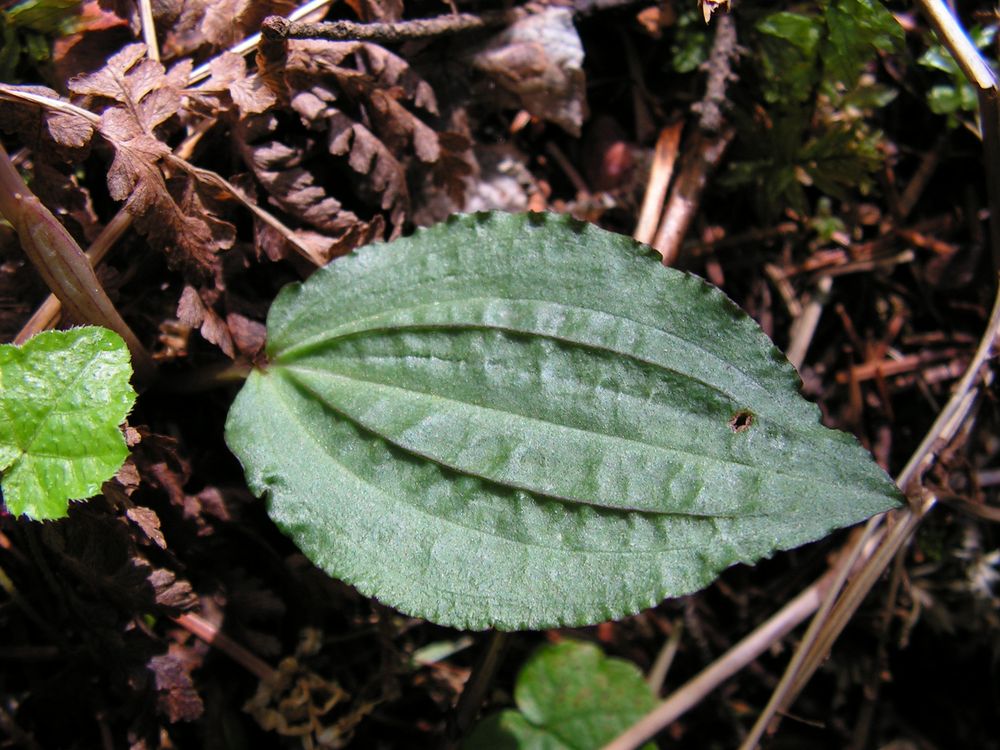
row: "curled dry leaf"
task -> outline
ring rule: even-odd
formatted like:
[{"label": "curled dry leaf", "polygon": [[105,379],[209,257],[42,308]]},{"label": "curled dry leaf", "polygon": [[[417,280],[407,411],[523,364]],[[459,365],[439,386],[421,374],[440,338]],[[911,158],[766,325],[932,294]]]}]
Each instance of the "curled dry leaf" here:
[{"label": "curled dry leaf", "polygon": [[218,273],[216,253],[232,246],[235,228],[210,213],[197,193],[197,185],[192,177],[177,178],[168,183],[162,171],[162,162],[171,150],[157,135],[157,128],[167,122],[181,108],[181,92],[190,72],[190,62],[181,63],[168,72],[158,62],[145,58],[145,44],[131,44],[110,58],[107,65],[95,73],[75,78],[69,84],[71,91],[93,107],[106,99],[112,103],[102,111],[97,129],[114,148],[115,155],[108,171],[108,185],[112,198],[125,202],[125,207],[135,218],[135,226],[153,243],[163,248],[171,261],[206,279]]},{"label": "curled dry leaf", "polygon": [[238,145],[246,163],[277,204],[284,210],[319,230],[333,234],[343,232],[359,219],[354,214],[343,209],[341,202],[328,193],[323,184],[324,164],[303,166],[307,155],[303,146],[285,144],[279,138],[280,123],[276,117],[264,115],[248,119],[238,131]]},{"label": "curled dry leaf", "polygon": [[210,63],[210,79],[191,94],[208,101],[213,110],[218,112],[227,111],[234,105],[241,116],[262,113],[276,104],[278,99],[274,92],[266,86],[259,76],[247,72],[246,62],[243,56],[230,52],[225,52]]},{"label": "curled dry leaf", "polygon": [[126,513],[126,517],[141,530],[144,536],[151,542],[161,549],[166,549],[167,545],[163,534],[161,530],[160,520],[157,514],[151,509],[139,506],[127,509]]},{"label": "curled dry leaf", "polygon": [[166,56],[177,58],[187,56],[206,45],[210,45],[216,49],[230,47],[237,42],[259,30],[261,21],[268,15],[287,15],[297,3],[282,0],[158,0],[152,4],[154,19],[162,39],[161,50]]},{"label": "curled dry leaf", "polygon": [[262,351],[266,341],[266,328],[264,324],[237,313],[227,313],[226,318],[226,323],[235,345],[239,352],[248,357],[253,358]]},{"label": "curled dry leaf", "polygon": [[175,655],[169,653],[163,655],[153,656],[147,664],[154,676],[157,695],[157,708],[172,723],[195,720],[204,713],[204,705],[195,688],[189,666]]},{"label": "curled dry leaf", "polygon": [[[0,130],[17,133],[22,143],[36,154],[46,158],[57,156],[66,161],[75,161],[84,157],[94,131],[88,119],[76,115],[42,109],[26,102],[14,100],[4,101],[0,109]],[[60,100],[59,94],[48,87],[31,85],[4,85],[13,93],[23,93],[55,100]]]},{"label": "curled dry leaf", "polygon": [[[406,60],[378,45],[362,41],[323,42],[303,40],[290,43],[286,65],[286,76],[291,87],[300,90],[327,76],[332,76],[339,86],[355,98],[364,97],[368,92],[399,87],[402,93],[401,97],[430,114],[438,114],[437,100],[431,85],[414,71]],[[363,60],[363,66],[350,67],[350,60],[356,56]]]},{"label": "curled dry leaf", "polygon": [[[387,220],[395,237],[411,214],[410,184],[419,184],[426,173],[460,201],[471,166],[470,141],[464,135],[435,127],[439,107],[432,87],[400,57],[377,45],[361,42],[331,42],[292,40],[279,60],[268,59],[267,86],[299,116],[301,130],[289,137],[290,124],[276,113],[253,114],[262,107],[256,76],[248,76],[239,62],[220,62],[207,89],[219,90],[226,84],[233,88],[232,98],[242,116],[237,132],[237,142],[245,162],[276,204],[331,239],[324,253],[328,257],[381,237]],[[269,240],[264,252],[275,256],[275,243]],[[249,103],[236,101],[249,90]],[[332,163],[326,155],[340,157]]]},{"label": "curled dry leaf", "polygon": [[471,55],[471,62],[475,68],[488,75],[502,91],[507,93],[511,104],[524,108],[533,115],[556,124],[577,137],[587,113],[585,77],[582,67],[584,55],[581,41],[572,22],[572,12],[565,8],[551,8],[523,18],[495,36]]},{"label": "curled dry leaf", "polygon": [[226,323],[202,297],[193,286],[185,286],[178,304],[177,315],[180,322],[192,328],[198,328],[205,339],[216,345],[230,358],[235,357],[235,348],[233,338]]}]

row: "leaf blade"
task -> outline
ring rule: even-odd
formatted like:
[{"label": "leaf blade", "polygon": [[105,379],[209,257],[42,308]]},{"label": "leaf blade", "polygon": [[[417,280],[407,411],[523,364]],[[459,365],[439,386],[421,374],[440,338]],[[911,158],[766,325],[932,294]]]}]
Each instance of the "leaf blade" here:
[{"label": "leaf blade", "polygon": [[803,543],[895,505],[899,493],[852,438],[820,426],[817,408],[797,395],[797,376],[751,320],[702,280],[660,267],[631,240],[554,218],[495,215],[461,219],[384,248],[371,248],[320,270],[309,283],[283,291],[269,315],[269,368],[252,375],[231,410],[226,439],[247,470],[251,490],[270,497],[272,516],[322,568],[394,606],[436,621],[463,627],[525,628],[591,622],[623,615],[707,584],[723,567]]},{"label": "leaf blade", "polygon": [[3,473],[4,502],[11,513],[41,520],[66,516],[67,501],[85,499],[98,493],[102,483],[115,473],[129,453],[118,427],[134,404],[135,394],[128,382],[131,375],[128,351],[120,337],[105,328],[88,327],[40,334],[21,346],[0,345],[0,469]]},{"label": "leaf blade", "polygon": [[[536,650],[521,669],[515,687],[515,700],[519,711],[506,710],[479,723],[462,746],[468,748],[549,748],[553,750],[585,750],[605,745],[655,706],[656,700],[636,666],[624,660],[605,656],[596,645],[581,642],[566,641],[543,646]],[[644,750],[654,746],[650,743],[643,746]]]}]

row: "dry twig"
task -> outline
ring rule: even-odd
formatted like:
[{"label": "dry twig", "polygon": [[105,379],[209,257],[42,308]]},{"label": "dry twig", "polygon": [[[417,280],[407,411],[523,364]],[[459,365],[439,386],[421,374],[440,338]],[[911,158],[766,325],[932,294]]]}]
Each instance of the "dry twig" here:
[{"label": "dry twig", "polygon": [[700,198],[710,175],[718,165],[735,134],[735,130],[726,124],[723,115],[727,85],[736,79],[732,67],[739,54],[735,23],[730,16],[721,16],[718,20],[712,48],[707,64],[708,78],[704,98],[692,108],[699,116],[699,128],[688,145],[676,180],[652,244],[660,252],[664,265],[671,265],[676,262],[681,244],[700,205]]},{"label": "dry twig", "polygon": [[649,245],[653,240],[678,156],[683,123],[678,122],[663,128],[657,140],[650,172],[638,222],[633,237],[638,241]]}]

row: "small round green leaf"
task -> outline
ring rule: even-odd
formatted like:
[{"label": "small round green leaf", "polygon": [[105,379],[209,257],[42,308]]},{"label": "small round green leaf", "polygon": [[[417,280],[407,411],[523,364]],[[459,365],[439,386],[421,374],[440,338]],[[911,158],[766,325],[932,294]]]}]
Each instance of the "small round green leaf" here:
[{"label": "small round green leaf", "polygon": [[637,667],[626,660],[606,657],[596,645],[567,641],[559,644],[542,646],[527,660],[518,677],[515,688],[515,700],[519,711],[507,710],[483,720],[468,737],[463,746],[469,750],[590,750],[604,746],[654,707],[656,700]]},{"label": "small round green leaf", "polygon": [[104,328],[88,327],[41,333],[20,346],[0,345],[0,468],[4,503],[11,513],[39,520],[66,517],[69,500],[86,499],[98,493],[102,483],[113,476],[129,453],[119,428],[134,403],[136,394],[128,383],[132,373],[128,350],[118,334]]},{"label": "small round green leaf", "polygon": [[560,216],[495,214],[459,217],[388,245],[365,248],[318,271],[308,282],[283,289],[268,316],[268,366],[250,375],[228,415],[227,442],[243,463],[251,490],[268,497],[271,516],[321,568],[404,612],[456,627],[514,629],[587,624],[630,614],[709,584],[723,568],[808,542],[898,504],[901,494],[853,437],[820,426],[818,409],[800,396],[798,375],[752,320],[703,279],[660,266],[645,245]]}]

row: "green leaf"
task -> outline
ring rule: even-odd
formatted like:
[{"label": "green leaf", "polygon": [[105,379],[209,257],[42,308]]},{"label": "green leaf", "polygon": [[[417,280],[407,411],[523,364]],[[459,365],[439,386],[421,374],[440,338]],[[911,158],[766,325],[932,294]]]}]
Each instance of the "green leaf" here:
[{"label": "green leaf", "polygon": [[674,27],[674,38],[670,47],[671,68],[678,73],[690,73],[696,71],[700,65],[708,59],[711,40],[708,27],[704,22],[702,13],[693,3],[689,9],[681,12]]},{"label": "green leaf", "polygon": [[757,30],[762,33],[788,42],[800,50],[804,57],[812,57],[820,40],[822,29],[816,17],[795,13],[782,11],[769,15],[757,23]]},{"label": "green leaf", "polygon": [[[475,728],[463,745],[470,750],[592,750],[608,743],[654,707],[656,699],[634,664],[620,659],[608,658],[594,645],[571,641],[540,647],[526,663],[519,674],[515,688],[515,701],[520,711],[507,710],[486,719]],[[656,747],[651,742],[643,748]]]},{"label": "green leaf", "polygon": [[232,406],[226,428],[228,444],[244,465],[251,490],[269,498],[269,514],[321,568],[404,612],[456,627],[518,629],[590,623],[626,615],[707,585],[724,567],[796,546],[896,505],[900,493],[852,437],[820,426],[818,409],[798,395],[799,377],[752,320],[716,289],[697,277],[662,267],[647,246],[559,216],[495,214],[458,217],[387,246],[367,247],[318,271],[308,282],[285,288],[269,311],[267,368],[252,373]]},{"label": "green leaf", "polygon": [[799,103],[813,98],[813,89],[818,79],[817,50],[823,31],[820,21],[816,17],[788,12],[776,12],[759,21],[755,28],[761,35],[761,60],[764,95],[768,102]]},{"label": "green leaf", "polygon": [[[944,85],[937,85],[930,89],[926,96],[930,108],[933,113],[946,115],[964,111],[974,110],[978,104],[971,86],[958,88]],[[967,90],[971,93],[971,97],[965,96]]]},{"label": "green leaf", "polygon": [[902,49],[904,41],[903,29],[880,0],[835,0],[827,6],[825,15],[828,28],[828,43],[824,56],[824,63],[833,78],[851,86],[861,70],[872,58],[875,50],[890,52]]},{"label": "green leaf", "polygon": [[[950,83],[930,86],[926,98],[931,112],[948,116],[948,127],[958,127],[963,121],[958,115],[965,113],[978,115],[979,101],[975,88],[968,81],[949,51],[939,44],[933,43],[918,60],[918,64],[931,70],[946,73],[951,79]],[[974,26],[969,31],[969,35],[976,47],[982,50],[989,46],[995,37],[997,28],[993,26],[982,27]],[[969,125],[974,131],[978,131],[978,127]]]},{"label": "green leaf", "polygon": [[20,28],[28,29],[50,35],[69,34],[73,31],[80,14],[82,3],[78,0],[25,0],[11,6],[7,12],[11,24]]},{"label": "green leaf", "polygon": [[0,464],[4,502],[10,513],[40,520],[66,517],[69,500],[83,500],[98,493],[102,483],[114,475],[129,452],[119,428],[134,403],[135,393],[129,384],[131,369],[128,350],[118,334],[104,328],[86,327],[38,334],[22,346],[0,345]]}]

